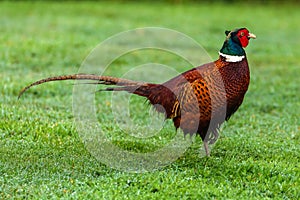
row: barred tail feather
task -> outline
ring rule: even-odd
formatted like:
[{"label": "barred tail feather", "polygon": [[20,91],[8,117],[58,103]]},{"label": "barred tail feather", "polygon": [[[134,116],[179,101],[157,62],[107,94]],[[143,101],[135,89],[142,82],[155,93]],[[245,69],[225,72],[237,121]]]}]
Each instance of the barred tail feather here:
[{"label": "barred tail feather", "polygon": [[50,77],[45,79],[42,79],[31,84],[27,86],[21,90],[18,96],[18,100],[22,95],[23,93],[29,89],[34,86],[48,82],[54,81],[71,80],[91,80],[98,81],[93,84],[95,84],[114,85],[130,87],[137,87],[141,85],[143,85],[146,83],[142,82],[134,81],[126,79],[113,77],[107,76],[101,76],[90,74],[75,74],[71,75],[67,75]]},{"label": "barred tail feather", "polygon": [[[98,90],[98,92],[105,91],[125,91],[131,93],[148,98],[153,90],[151,89],[154,88],[158,85],[157,84],[153,84],[146,83],[142,84],[130,85],[118,87],[110,87]],[[97,84],[96,82],[95,84]]]}]

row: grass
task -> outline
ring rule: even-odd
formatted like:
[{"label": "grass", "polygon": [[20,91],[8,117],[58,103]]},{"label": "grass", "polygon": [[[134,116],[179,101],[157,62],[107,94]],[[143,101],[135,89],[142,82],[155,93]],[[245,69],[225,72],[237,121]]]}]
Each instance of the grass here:
[{"label": "grass", "polygon": [[[300,86],[299,71],[300,39],[298,4],[294,5],[284,4],[250,5],[210,4],[172,5],[160,3],[101,3],[83,2],[79,3],[35,2],[0,2],[1,19],[0,24],[0,80],[1,84],[0,159],[0,199],[23,199],[69,198],[80,199],[94,198],[105,199],[196,199],[299,199],[300,178],[299,163],[300,126],[299,121],[300,105],[299,96]],[[76,73],[85,57],[98,43],[115,34],[125,30],[148,26],[154,26],[170,28],[185,33],[201,44],[215,60],[224,38],[224,30],[242,26],[247,27],[259,37],[246,48],[251,70],[251,84],[242,106],[229,122],[222,127],[221,136],[208,159],[199,157],[201,142],[198,138],[189,149],[179,159],[162,169],[145,173],[130,173],[113,169],[98,162],[85,148],[77,131],[72,110],[72,84],[64,82],[52,83],[30,90],[18,102],[17,97],[20,88],[35,80],[53,75]],[[98,117],[103,123],[108,136],[114,137],[114,143],[123,148],[136,151],[150,151],[162,141],[157,138],[148,141],[140,140],[134,141],[118,130],[106,96],[97,94],[97,108],[102,110]],[[186,71],[184,63],[171,57],[148,54],[149,58],[133,55],[118,59],[113,65],[117,69],[109,72],[118,76],[121,69],[127,69],[148,59],[157,58],[180,71]],[[144,111],[137,110],[137,123],[146,123],[147,119]],[[144,99],[131,99],[132,107],[144,108]],[[167,136],[174,133],[170,125],[163,130]]]}]

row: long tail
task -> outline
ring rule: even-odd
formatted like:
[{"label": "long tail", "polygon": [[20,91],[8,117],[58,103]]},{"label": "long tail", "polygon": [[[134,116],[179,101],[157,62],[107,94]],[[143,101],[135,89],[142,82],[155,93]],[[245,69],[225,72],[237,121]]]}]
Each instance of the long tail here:
[{"label": "long tail", "polygon": [[148,96],[150,91],[149,92],[150,87],[152,87],[156,85],[157,84],[150,84],[142,82],[129,80],[127,79],[113,77],[107,76],[101,76],[89,74],[75,74],[71,75],[67,75],[51,77],[37,81],[23,88],[20,92],[18,96],[18,100],[22,95],[23,93],[32,87],[41,84],[48,82],[54,81],[71,80],[91,80],[98,81],[92,84],[114,85],[121,86],[119,87],[112,87],[101,90],[104,91],[125,91],[147,97]]}]

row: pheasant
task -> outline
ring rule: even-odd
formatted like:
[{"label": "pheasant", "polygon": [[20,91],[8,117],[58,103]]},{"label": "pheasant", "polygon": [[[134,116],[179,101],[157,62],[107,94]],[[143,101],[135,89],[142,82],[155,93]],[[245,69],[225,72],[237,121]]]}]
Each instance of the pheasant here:
[{"label": "pheasant", "polygon": [[220,125],[234,114],[242,103],[249,86],[250,74],[246,54],[243,48],[248,45],[250,38],[256,39],[255,35],[251,33],[245,28],[241,28],[230,31],[225,31],[226,37],[222,47],[219,52],[219,57],[216,61],[205,64],[189,70],[161,84],[148,83],[119,78],[107,76],[101,76],[90,74],[77,74],[51,77],[34,82],[21,90],[19,94],[18,99],[27,90],[33,86],[52,81],[71,80],[93,80],[95,84],[111,85],[100,91],[124,91],[144,97],[153,105],[158,112],[164,113],[166,119],[172,119],[177,131],[178,127],[186,134],[199,134],[204,144],[205,151],[207,156],[210,154],[208,144],[213,144],[217,140]]}]

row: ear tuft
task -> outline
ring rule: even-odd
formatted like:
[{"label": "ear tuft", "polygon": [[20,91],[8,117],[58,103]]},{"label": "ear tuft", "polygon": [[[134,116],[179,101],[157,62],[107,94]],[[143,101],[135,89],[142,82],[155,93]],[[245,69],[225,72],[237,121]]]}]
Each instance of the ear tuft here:
[{"label": "ear tuft", "polygon": [[231,31],[226,30],[225,33],[227,37],[228,35]]}]

